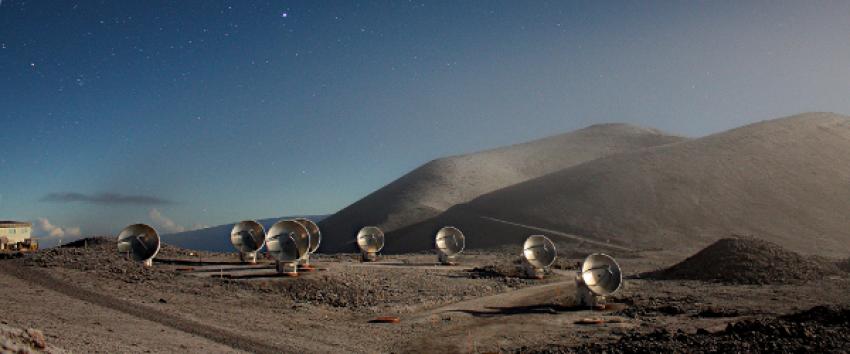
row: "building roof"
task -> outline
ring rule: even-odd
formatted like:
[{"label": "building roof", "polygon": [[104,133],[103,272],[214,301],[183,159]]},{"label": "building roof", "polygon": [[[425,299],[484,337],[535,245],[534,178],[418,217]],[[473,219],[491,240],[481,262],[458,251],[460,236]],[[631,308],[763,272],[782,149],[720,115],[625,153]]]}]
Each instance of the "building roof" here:
[{"label": "building roof", "polygon": [[32,227],[32,224],[28,222],[12,221],[0,221],[0,228],[9,228],[28,227]]}]

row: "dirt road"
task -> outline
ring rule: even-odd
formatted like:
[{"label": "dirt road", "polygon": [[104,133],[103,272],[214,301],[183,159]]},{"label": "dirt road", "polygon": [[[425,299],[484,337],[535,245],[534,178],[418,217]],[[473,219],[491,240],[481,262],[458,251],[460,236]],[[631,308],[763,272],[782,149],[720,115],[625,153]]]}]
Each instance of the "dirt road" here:
[{"label": "dirt road", "polygon": [[542,232],[547,234],[556,236],[574,241],[582,242],[615,250],[631,252],[636,250],[626,247],[616,245],[587,238],[550,229],[532,226],[490,217],[481,216],[482,219],[520,227],[539,232]]},{"label": "dirt road", "polygon": [[[95,310],[101,312],[109,312],[116,311],[146,321],[152,322],[189,335],[201,337],[226,346],[214,348],[218,351],[229,352],[235,349],[258,353],[279,353],[280,349],[265,343],[220,329],[213,326],[203,324],[181,318],[175,315],[101,294],[95,293],[58,280],[41,270],[33,267],[24,267],[12,262],[0,262],[0,272],[5,276],[10,276],[18,279],[76,300],[85,302],[111,311]],[[139,334],[131,337],[140,340],[150,339],[151,343],[146,343],[143,347],[153,348],[163,346],[158,344],[162,337],[152,334]],[[149,324],[136,325],[134,330],[144,332],[150,328]],[[59,299],[59,309],[63,306],[71,306],[65,303],[79,303],[66,299]],[[166,350],[174,350],[173,346]],[[13,287],[4,287],[10,289]]]}]

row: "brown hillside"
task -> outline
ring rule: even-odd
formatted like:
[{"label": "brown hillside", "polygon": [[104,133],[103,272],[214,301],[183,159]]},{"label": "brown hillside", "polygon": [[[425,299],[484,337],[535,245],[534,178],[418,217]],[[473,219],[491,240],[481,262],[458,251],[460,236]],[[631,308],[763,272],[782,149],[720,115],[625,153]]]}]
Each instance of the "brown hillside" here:
[{"label": "brown hillside", "polygon": [[[850,117],[828,113],[808,113],[790,117],[757,123],[698,139],[600,158],[484,195],[466,204],[455,206],[439,217],[388,235],[387,245],[388,251],[400,251],[422,247],[430,238],[434,228],[442,224],[453,224],[465,231],[469,247],[484,247],[507,243],[519,243],[531,233],[542,233],[518,224],[578,235],[588,240],[633,248],[693,248],[707,244],[729,234],[754,234],[795,251],[846,257],[850,250]],[[492,218],[514,223],[495,222]]]},{"label": "brown hillside", "polygon": [[357,230],[366,225],[376,225],[388,232],[423,221],[438,215],[453,205],[466,202],[486,193],[607,155],[682,141],[684,138],[664,134],[655,130],[624,124],[603,124],[560,135],[521,144],[475,153],[438,159],[427,163],[320,222],[324,238],[322,252],[350,251],[354,249],[353,240]]}]

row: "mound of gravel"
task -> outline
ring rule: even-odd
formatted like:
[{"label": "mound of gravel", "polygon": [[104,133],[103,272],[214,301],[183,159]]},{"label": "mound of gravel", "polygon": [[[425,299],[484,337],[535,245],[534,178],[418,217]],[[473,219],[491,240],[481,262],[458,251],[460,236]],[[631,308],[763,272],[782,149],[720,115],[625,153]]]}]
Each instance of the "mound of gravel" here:
[{"label": "mound of gravel", "polygon": [[653,272],[642,274],[643,278],[670,280],[674,279],[689,280],[715,281],[731,284],[789,284],[800,283],[810,280],[823,278],[825,275],[838,273],[838,269],[834,264],[813,258],[808,258],[770,242],[750,237],[721,239],[685,260],[669,268]]}]

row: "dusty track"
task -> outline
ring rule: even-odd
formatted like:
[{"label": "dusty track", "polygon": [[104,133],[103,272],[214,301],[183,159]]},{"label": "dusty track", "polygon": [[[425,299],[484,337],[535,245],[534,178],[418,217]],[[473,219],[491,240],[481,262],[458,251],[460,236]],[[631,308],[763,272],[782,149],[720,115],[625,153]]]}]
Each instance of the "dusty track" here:
[{"label": "dusty track", "polygon": [[[501,351],[511,346],[511,342],[520,337],[534,338],[543,332],[575,327],[574,320],[589,316],[592,311],[572,306],[567,306],[552,300],[572,297],[575,285],[572,272],[558,271],[563,278],[553,283],[548,283],[499,294],[449,304],[414,314],[402,320],[407,323],[417,323],[421,325],[430,322],[434,323],[440,321],[443,316],[451,316],[454,320],[445,323],[427,334],[401,344],[404,353],[454,352]],[[514,336],[507,340],[506,334]],[[575,328],[574,334],[582,330]],[[594,316],[603,315],[597,312]]]},{"label": "dusty track", "polygon": [[[32,267],[24,267],[12,262],[0,262],[0,272],[64,295],[106,308],[125,313],[132,316],[167,326],[177,330],[202,337],[234,348],[257,353],[279,353],[282,349],[211,326],[180,318],[168,313],[145,307],[105,295],[92,292],[56,279],[42,270]],[[297,350],[297,348],[289,348],[289,350]]]},{"label": "dusty track", "polygon": [[405,319],[405,321],[416,322],[427,320],[433,316],[443,313],[455,312],[470,313],[485,313],[495,308],[506,307],[540,305],[555,296],[574,292],[575,280],[571,277],[572,273],[560,271],[556,273],[563,275],[563,279],[556,282],[532,286],[521,289],[493,295],[475,298],[468,300],[449,304],[421,312],[413,315]]},{"label": "dusty track", "polygon": [[573,241],[577,241],[616,250],[625,251],[634,251],[636,250],[626,247],[616,245],[587,238],[550,229],[532,226],[486,216],[482,216],[479,218],[487,220],[524,228],[535,231],[543,232],[549,235],[555,235]]}]

